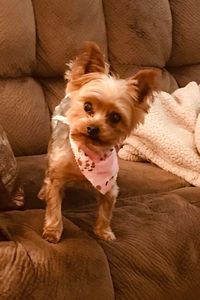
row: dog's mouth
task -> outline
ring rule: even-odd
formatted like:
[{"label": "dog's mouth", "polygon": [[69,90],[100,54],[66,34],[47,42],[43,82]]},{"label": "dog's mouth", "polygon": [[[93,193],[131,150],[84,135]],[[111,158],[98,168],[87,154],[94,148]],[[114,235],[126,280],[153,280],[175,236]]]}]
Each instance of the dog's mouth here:
[{"label": "dog's mouth", "polygon": [[97,147],[108,148],[112,146],[114,145],[108,141],[103,140],[102,138],[98,136],[99,137],[93,137],[86,134],[81,134],[81,138],[83,142],[84,143],[88,146],[93,146]]},{"label": "dog's mouth", "polygon": [[113,145],[107,141],[102,140],[102,138],[98,136],[99,137],[92,137],[85,133],[81,133],[75,132],[76,133],[71,132],[71,135],[72,139],[76,141],[82,147],[86,147],[95,152],[96,153],[101,153],[106,151],[112,147],[113,147]]}]

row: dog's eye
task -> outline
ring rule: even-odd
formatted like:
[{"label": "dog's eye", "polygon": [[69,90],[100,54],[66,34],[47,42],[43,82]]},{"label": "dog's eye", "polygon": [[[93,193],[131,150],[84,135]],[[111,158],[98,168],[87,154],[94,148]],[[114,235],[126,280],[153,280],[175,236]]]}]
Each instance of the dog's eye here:
[{"label": "dog's eye", "polygon": [[113,112],[111,112],[108,116],[109,121],[112,123],[119,123],[121,121],[121,117],[119,113]]},{"label": "dog's eye", "polygon": [[89,113],[93,113],[93,108],[91,102],[85,102],[84,104],[84,108],[85,112]]}]

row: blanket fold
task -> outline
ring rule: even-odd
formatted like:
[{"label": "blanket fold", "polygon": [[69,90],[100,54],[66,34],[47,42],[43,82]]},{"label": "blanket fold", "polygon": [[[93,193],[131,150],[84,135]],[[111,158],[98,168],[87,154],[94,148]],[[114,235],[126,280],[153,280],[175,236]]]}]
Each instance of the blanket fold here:
[{"label": "blanket fold", "polygon": [[194,82],[190,82],[186,87],[178,89],[171,95],[165,92],[162,92],[155,94],[153,102],[143,124],[140,124],[134,131],[131,136],[127,138],[119,152],[119,157],[126,160],[139,161],[150,161],[163,169],[183,178],[191,184],[200,187],[200,114],[200,86]]}]

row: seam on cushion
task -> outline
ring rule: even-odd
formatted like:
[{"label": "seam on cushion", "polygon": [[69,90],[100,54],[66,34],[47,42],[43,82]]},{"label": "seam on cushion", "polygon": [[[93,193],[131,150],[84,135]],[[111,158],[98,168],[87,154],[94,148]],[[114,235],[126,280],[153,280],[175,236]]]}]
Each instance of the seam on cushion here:
[{"label": "seam on cushion", "polygon": [[[35,266],[32,260],[30,255],[25,247],[19,240],[13,239],[12,233],[10,234],[9,235],[9,239],[10,237],[9,243],[10,241],[15,243],[17,249],[20,245],[26,254],[32,270],[34,275],[34,279],[36,279],[36,273]],[[7,223],[8,227],[10,225],[12,226],[13,224],[10,219]],[[22,226],[25,227],[31,228],[33,230],[31,227],[26,224],[22,224]],[[3,212],[3,213],[8,219],[8,215],[7,212]],[[21,225],[21,224],[15,223],[15,225]],[[17,250],[16,248],[16,252],[15,255],[16,257]],[[27,281],[27,283],[26,286],[28,283]],[[34,281],[33,283],[35,283]]]},{"label": "seam on cushion", "polygon": [[192,64],[177,65],[175,66],[169,66],[171,65],[164,67],[168,70],[172,70],[172,71],[176,69],[182,69],[186,67],[200,66],[200,62]]},{"label": "seam on cushion", "polygon": [[[137,65],[132,63],[127,63],[115,62],[115,65],[129,66],[138,67],[152,67],[163,68],[166,66],[161,66],[149,65],[151,64],[145,65],[141,64]],[[114,59],[117,60],[116,56]]]},{"label": "seam on cushion", "polygon": [[[102,253],[103,253],[107,263],[109,274],[111,281],[112,285],[113,295],[114,296],[113,300],[115,299],[115,290],[113,282],[113,279],[111,273],[110,266],[109,262],[108,257],[105,252],[104,249],[99,242],[88,233],[88,231],[86,231],[79,227],[79,225],[75,223],[76,226],[80,228],[79,229],[83,232],[86,233],[88,237],[92,239],[102,251]],[[69,220],[74,223],[74,219],[73,221]],[[85,223],[82,219],[81,221]],[[111,300],[113,299],[108,299]],[[86,224],[87,226],[87,223]]]},{"label": "seam on cushion", "polygon": [[[34,15],[35,29],[35,46],[36,64],[36,69],[34,70],[34,74],[38,73],[37,72],[38,66],[38,57],[39,57],[37,48],[38,50],[37,44],[38,46],[40,42],[38,34],[38,29],[36,19],[36,15],[34,6],[33,1],[34,0],[31,0]],[[61,76],[56,76],[48,77],[50,76],[45,77],[45,76],[40,77],[34,76],[34,78],[37,78],[38,83],[39,83],[42,89],[45,103],[48,110],[50,121],[52,113],[45,95],[44,86],[41,81],[43,79],[48,79],[46,78],[55,79],[61,78]],[[45,66],[46,63],[53,71],[53,70],[49,64],[40,56],[40,60],[42,60]]]},{"label": "seam on cushion", "polygon": [[[130,195],[119,197],[119,198],[116,205],[116,208],[120,208],[121,206],[117,204],[120,204],[120,200],[132,200],[140,198],[141,199],[146,198],[144,199],[148,198],[152,199],[152,197],[167,196],[165,195],[173,194],[177,195],[177,194],[175,192],[182,189],[187,188],[196,188],[192,186],[184,186],[182,187],[176,188],[172,190],[164,192],[157,192],[144,194],[138,195]],[[128,206],[130,206],[130,204],[127,204],[127,205],[123,203],[123,207]],[[184,200],[188,200],[181,195],[178,195],[179,196],[183,198]]]},{"label": "seam on cushion", "polygon": [[[74,219],[70,217],[70,215],[67,216],[63,215],[63,217],[70,220],[70,222],[74,223],[80,230],[81,231],[87,234],[87,236],[93,240],[98,246],[102,251],[102,253],[103,253],[107,263],[110,279],[111,279],[112,287],[114,298],[113,300],[115,299],[115,290],[113,282],[113,279],[111,273],[110,266],[109,262],[108,257],[105,252],[103,248],[99,242],[94,238],[90,235],[88,231],[84,230],[78,225]],[[86,224],[87,227],[88,223],[83,220],[80,221],[85,224]],[[113,299],[108,299],[111,300]]]},{"label": "seam on cushion", "polygon": [[[35,60],[34,69],[36,68],[37,68],[37,46],[36,48],[37,42],[37,28],[36,23],[35,12],[33,2],[33,0],[30,0],[32,8],[32,10],[34,18],[34,22],[35,36]],[[32,73],[34,73],[34,70],[33,71]]]},{"label": "seam on cushion", "polygon": [[168,4],[169,10],[171,17],[171,47],[170,52],[168,58],[165,63],[165,68],[167,65],[168,61],[170,61],[172,55],[173,47],[173,43],[174,39],[173,36],[174,36],[173,31],[174,33],[173,26],[173,19],[171,7],[170,2],[170,0],[168,0]]},{"label": "seam on cushion", "polygon": [[[46,107],[47,107],[49,115],[49,119],[51,120],[51,112],[47,101],[46,100],[44,89],[44,88],[39,79],[41,77],[37,76],[34,76],[34,73],[35,75],[38,67],[38,56],[37,45],[39,44],[38,29],[37,23],[36,21],[36,17],[35,8],[33,2],[33,0],[29,0],[31,1],[34,16],[35,30],[35,56],[36,60],[35,69],[32,75],[33,79],[37,81],[40,86],[42,90],[43,95]],[[51,125],[50,126],[51,128]]]},{"label": "seam on cushion", "polygon": [[109,42],[108,35],[108,29],[106,20],[105,13],[104,0],[101,0],[102,6],[102,12],[104,20],[105,29],[106,37],[106,43],[107,55],[107,59],[109,63],[109,51],[110,53],[109,48],[109,44],[108,40]]},{"label": "seam on cushion", "polygon": [[[51,120],[51,119],[53,112],[52,113],[48,100],[47,102],[47,98],[45,94],[44,89],[46,89],[54,95],[55,97],[60,99],[60,101],[63,100],[59,98],[61,97],[57,97],[58,95],[54,93],[52,88],[48,87],[50,88],[45,87],[45,86],[42,82],[43,79],[45,79],[40,77],[40,79],[38,79],[39,82],[41,86],[43,91],[44,97],[45,102],[48,108],[50,120]],[[62,78],[60,77],[59,77],[60,79]]]},{"label": "seam on cushion", "polygon": [[37,72],[38,64],[38,56],[37,45],[39,44],[38,29],[36,18],[36,14],[35,9],[33,2],[35,0],[30,0],[32,4],[33,12],[34,16],[35,30],[35,48],[36,62],[35,69],[33,73],[35,74]]},{"label": "seam on cushion", "polygon": [[42,48],[39,37],[38,32],[37,20],[35,10],[34,3],[33,5],[34,0],[30,0],[32,4],[33,12],[34,16],[35,30],[35,42],[36,40],[35,46],[35,50],[36,60],[35,69],[33,73],[33,74],[37,74],[38,68],[38,58],[40,58],[40,59],[46,67],[52,70],[50,71],[53,71],[54,73],[54,71],[50,64],[46,63],[48,62],[44,60],[38,53],[38,47],[36,47],[40,45],[41,49],[42,49]]},{"label": "seam on cushion", "polygon": [[174,21],[171,7],[170,0],[168,0],[169,9],[171,13],[172,26],[171,39],[172,43],[171,44],[171,49],[169,57],[167,61],[166,62],[165,66],[167,66],[172,57],[173,52],[174,38],[174,26],[173,26],[174,24],[173,19]]},{"label": "seam on cushion", "polygon": [[45,104],[48,110],[49,117],[50,123],[50,136],[51,134],[51,116],[52,114],[50,108],[46,99],[46,96],[44,91],[44,87],[39,80],[38,78],[37,81],[39,84],[42,90],[43,95]]},{"label": "seam on cushion", "polygon": [[99,244],[98,240],[94,239],[98,245],[102,250],[102,252],[103,252],[106,259],[109,271],[109,274],[111,279],[113,292],[114,298],[115,300],[115,287],[113,281],[112,274],[111,273],[109,260],[107,255],[104,249],[100,243]]},{"label": "seam on cushion", "polygon": [[16,80],[26,78],[32,78],[36,80],[40,80],[41,77],[41,80],[46,79],[60,80],[64,78],[61,76],[36,76],[32,74],[27,73],[26,75],[25,73],[22,75],[13,77],[7,76],[0,76],[0,80]]}]

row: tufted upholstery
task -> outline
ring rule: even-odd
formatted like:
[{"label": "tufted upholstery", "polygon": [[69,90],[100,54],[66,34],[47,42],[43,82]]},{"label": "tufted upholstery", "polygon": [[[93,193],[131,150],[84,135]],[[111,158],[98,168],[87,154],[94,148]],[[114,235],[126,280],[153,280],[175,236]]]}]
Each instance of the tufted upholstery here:
[{"label": "tufted upholstery", "polygon": [[7,133],[12,146],[16,155],[25,155],[45,153],[50,133],[50,114],[64,94],[64,86],[63,75],[68,61],[73,58],[84,40],[93,40],[99,44],[108,57],[113,69],[123,77],[131,76],[140,67],[154,66],[162,69],[163,89],[171,92],[179,85],[183,85],[192,80],[198,81],[200,77],[200,38],[199,34],[200,18],[200,7],[197,0],[184,0],[180,1],[174,0],[145,0],[145,6],[143,1],[139,0],[132,1],[128,0],[120,1],[80,0],[75,1],[65,0],[14,0],[6,1],[0,0],[0,97],[1,101],[0,112],[0,120]]},{"label": "tufted upholstery", "polygon": [[131,76],[137,70],[139,66],[143,67],[154,66],[162,69],[163,83],[163,90],[172,91],[179,85],[184,85],[191,80],[199,81],[200,69],[199,65],[200,57],[200,37],[198,33],[200,20],[200,8],[197,4],[198,0],[188,1],[147,0],[144,5],[143,1],[138,0],[132,1],[119,1],[111,0],[103,2],[99,0],[80,0],[76,1],[62,0],[55,1],[51,0],[16,0],[6,1],[0,0],[1,9],[0,14],[0,95],[1,99],[0,116],[1,123],[6,130],[10,141],[16,155],[40,154],[45,153],[50,133],[50,114],[64,93],[64,86],[63,75],[66,68],[65,64],[76,55],[77,50],[84,40],[93,40],[97,42],[108,56],[113,69],[123,77]]},{"label": "tufted upholstery", "polygon": [[[6,1],[0,0],[0,65],[0,97],[1,101],[0,114],[0,119],[3,126],[6,130],[8,137],[16,155],[24,155],[45,153],[50,133],[50,113],[64,94],[64,90],[63,75],[68,61],[75,56],[77,50],[81,45],[84,40],[94,40],[99,44],[106,54],[106,38],[104,17],[101,1],[80,0],[75,2],[66,0],[45,0],[41,1],[37,0],[16,0]],[[95,19],[95,25],[91,25]],[[89,10],[89,14],[84,13]]]},{"label": "tufted upholstery", "polygon": [[[178,85],[182,86],[192,80],[200,81],[200,69],[199,65],[200,59],[200,38],[199,34],[200,18],[200,8],[198,0],[185,0],[181,1],[175,0],[149,0],[143,1],[139,0],[131,1],[127,0],[121,1],[110,0],[104,2],[105,13],[107,28],[109,55],[110,60],[113,67],[116,71],[124,76],[129,76],[136,70],[138,65],[145,67],[152,66],[161,68],[163,72],[163,89],[167,91],[173,91]],[[195,68],[191,71],[191,64]]]},{"label": "tufted upholstery", "polygon": [[[200,82],[200,9],[199,0],[63,0],[0,0],[0,123],[5,129],[10,142],[17,157],[20,173],[20,178],[25,191],[25,202],[24,211],[0,212],[0,279],[0,300],[44,300],[48,299],[61,300],[113,300],[200,300],[200,200],[200,188],[191,187],[187,182],[150,164],[120,161],[120,171],[118,180],[120,192],[111,223],[117,237],[117,241],[111,242],[100,241],[90,232],[95,218],[95,209],[96,203],[89,193],[76,188],[67,190],[63,202],[64,229],[61,242],[56,245],[49,244],[41,238],[45,203],[37,199],[46,166],[46,152],[50,131],[50,115],[64,94],[65,83],[63,77],[67,62],[75,56],[83,41],[92,40],[98,43],[103,50],[114,71],[124,77],[132,76],[138,69],[151,66],[162,69],[162,88],[169,92],[193,80]],[[4,193],[0,193],[0,202]]]}]

